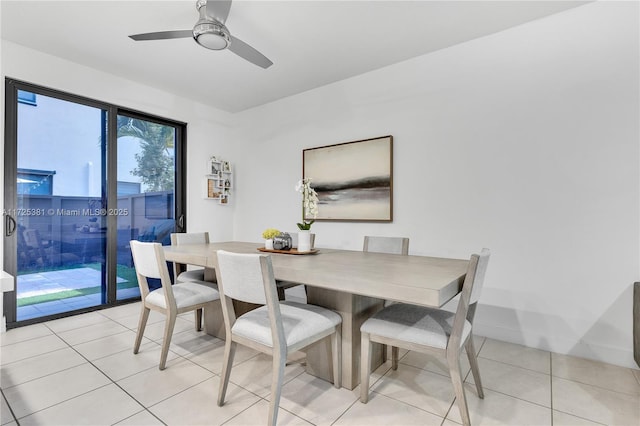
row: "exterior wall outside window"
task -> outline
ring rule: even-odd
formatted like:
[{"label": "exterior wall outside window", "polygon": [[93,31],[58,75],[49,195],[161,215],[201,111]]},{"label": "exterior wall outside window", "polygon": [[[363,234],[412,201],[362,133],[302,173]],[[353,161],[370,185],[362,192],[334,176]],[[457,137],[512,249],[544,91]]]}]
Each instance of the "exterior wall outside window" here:
[{"label": "exterior wall outside window", "polygon": [[[100,142],[100,119],[98,110],[41,95],[37,97],[37,104],[18,102],[19,123],[18,132],[21,141],[18,156],[21,162],[17,167],[24,169],[52,171],[55,175],[48,195],[63,196],[67,195],[101,197],[100,155],[96,147]],[[125,137],[119,139],[119,162],[118,181],[139,184],[140,178],[130,173],[137,165],[135,155],[140,152],[139,143],[132,143],[136,138]],[[68,117],[75,117],[74,130],[69,132],[67,128]],[[84,161],[69,161],[71,155]],[[29,149],[32,145],[43,148],[37,150]],[[76,167],[69,167],[74,164],[82,164]],[[49,141],[45,145],[42,141]]]}]

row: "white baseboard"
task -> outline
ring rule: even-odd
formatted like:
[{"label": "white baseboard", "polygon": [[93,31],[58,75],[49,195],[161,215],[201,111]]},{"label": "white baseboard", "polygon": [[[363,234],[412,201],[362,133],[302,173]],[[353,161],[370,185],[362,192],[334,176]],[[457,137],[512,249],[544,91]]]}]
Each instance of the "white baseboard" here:
[{"label": "white baseboard", "polygon": [[584,342],[579,336],[557,335],[553,336],[539,335],[534,331],[504,327],[480,322],[476,319],[474,323],[474,335],[482,336],[497,340],[503,341],[552,352],[584,358],[629,368],[640,369],[633,357],[633,349],[630,342],[629,348],[616,347],[590,342]]}]

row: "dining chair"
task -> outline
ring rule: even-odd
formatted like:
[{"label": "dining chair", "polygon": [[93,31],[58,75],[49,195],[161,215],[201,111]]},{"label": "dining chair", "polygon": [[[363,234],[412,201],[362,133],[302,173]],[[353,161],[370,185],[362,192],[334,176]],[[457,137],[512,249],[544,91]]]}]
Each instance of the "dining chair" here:
[{"label": "dining chair", "polygon": [[[198,330],[201,323],[202,312],[205,307],[212,307],[214,301],[220,298],[218,291],[212,287],[193,282],[182,282],[175,285],[171,284],[167,265],[161,243],[142,242],[133,239],[130,243],[133,260],[141,295],[142,307],[133,353],[138,353],[150,311],[153,310],[166,315],[164,334],[160,360],[159,369],[164,370],[177,315],[185,312],[196,311],[196,326]],[[161,279],[161,287],[150,291],[147,278]]]},{"label": "dining chair", "polygon": [[[287,355],[330,336],[332,349],[333,383],[336,388],[341,387],[341,316],[334,311],[314,305],[278,300],[271,257],[263,254],[240,254],[219,250],[217,254],[217,263],[216,270],[225,325],[226,337],[224,357],[217,405],[223,406],[237,343],[272,356],[273,363],[268,425],[276,424]],[[233,300],[264,305],[258,308],[236,317]]]},{"label": "dining chair", "polygon": [[[460,365],[460,354],[464,348],[467,354],[479,397],[484,398],[482,386],[472,334],[475,313],[491,251],[485,248],[479,254],[473,254],[470,259],[459,302],[455,313],[440,309],[401,303],[392,304],[375,314],[364,322],[361,327],[361,402],[368,403],[369,381],[371,361],[371,343],[376,342],[421,352],[430,352],[445,355],[463,423],[467,426],[471,425],[466,399]],[[393,370],[398,369],[397,360],[393,361]]]},{"label": "dining chair", "polygon": [[[171,233],[170,237],[171,239],[171,245],[178,246],[176,245],[199,244],[209,244],[209,232],[200,232],[198,233]],[[191,269],[180,272],[186,265],[174,262],[174,277],[176,277],[176,282],[180,281],[182,282],[186,281],[195,282],[206,283],[204,268],[199,268]]]},{"label": "dining chair", "polygon": [[392,237],[370,236],[364,236],[363,252],[372,252],[394,254],[408,255],[409,242],[409,238],[403,237]]},{"label": "dining chair", "polygon": [[23,235],[26,246],[30,248],[31,252],[34,254],[33,258],[43,266],[50,266],[52,262],[50,256],[52,252],[52,248],[50,242],[42,239],[38,230],[36,229],[28,228],[23,231]]},{"label": "dining chair", "polygon": [[43,267],[62,266],[80,263],[81,259],[76,253],[70,252],[64,252],[60,249],[64,246],[60,243],[55,244],[51,241],[42,239],[39,230],[22,227],[23,231],[22,233],[19,226],[18,233],[18,248],[19,262],[29,261],[29,266],[39,266]]},{"label": "dining chair", "polygon": [[[409,237],[395,237],[373,236],[364,236],[363,251],[366,252],[370,252],[405,255],[408,255],[409,243]],[[396,362],[399,357],[399,348],[395,346],[391,348],[391,356],[392,362]],[[382,349],[385,361],[389,359],[387,352],[387,345],[383,345]],[[394,302],[386,300],[384,302],[384,307],[388,306]]]}]

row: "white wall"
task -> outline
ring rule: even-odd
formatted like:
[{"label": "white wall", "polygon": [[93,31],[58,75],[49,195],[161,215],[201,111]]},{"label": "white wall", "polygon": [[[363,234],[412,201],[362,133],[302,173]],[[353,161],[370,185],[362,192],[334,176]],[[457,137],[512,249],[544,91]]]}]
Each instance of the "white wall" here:
[{"label": "white wall", "polygon": [[[233,238],[233,202],[227,206],[221,206],[202,197],[202,177],[206,170],[206,159],[212,155],[225,156],[229,149],[233,119],[229,114],[175,95],[86,67],[3,40],[1,46],[1,78],[9,77],[78,95],[112,103],[124,107],[188,123],[187,133],[188,137],[187,160],[189,166],[187,180],[187,222],[189,231],[209,231],[213,240],[229,240]],[[0,120],[0,131],[4,136],[4,120]],[[0,111],[4,117],[4,100]]]},{"label": "white wall", "polygon": [[410,236],[410,253],[465,257],[485,246],[493,251],[476,325],[477,334],[633,367],[631,303],[632,283],[639,278],[639,124],[638,4],[634,2],[598,2],[573,9],[528,24],[247,111],[238,115],[240,134],[236,142],[237,170],[235,235],[238,240],[260,241],[260,234],[267,226],[292,231],[299,219],[299,195],[293,187],[301,175],[302,149],[390,134],[394,136],[394,221],[385,224],[326,222],[313,224],[317,245],[360,250],[364,234]]}]

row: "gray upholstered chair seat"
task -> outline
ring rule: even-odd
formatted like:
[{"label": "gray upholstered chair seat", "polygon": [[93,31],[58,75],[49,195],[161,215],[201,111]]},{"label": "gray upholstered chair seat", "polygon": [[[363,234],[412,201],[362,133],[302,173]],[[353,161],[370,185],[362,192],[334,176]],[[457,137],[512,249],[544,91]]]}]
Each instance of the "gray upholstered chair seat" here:
[{"label": "gray upholstered chair seat", "polygon": [[[288,301],[282,301],[280,305],[281,317],[287,346],[294,346],[305,340],[311,335],[317,335],[326,330],[327,335],[332,333],[337,325],[341,323],[340,315],[332,311],[317,306]],[[273,347],[272,334],[267,306],[263,306],[246,313],[238,318],[232,328],[234,334],[256,341],[264,345]]]},{"label": "gray upholstered chair seat", "polygon": [[[383,337],[399,339],[406,342],[445,349],[451,334],[455,314],[448,311],[401,303],[395,303],[380,311],[366,321],[362,326],[361,331],[378,335]],[[461,343],[465,342],[472,329],[472,324],[466,320],[463,329]]]},{"label": "gray upholstered chair seat", "polygon": [[[212,287],[200,284],[189,282],[185,282],[171,286],[178,310],[179,309],[193,305],[205,303],[219,299],[219,294],[217,290]],[[166,308],[166,299],[164,293],[164,288],[159,288],[149,293],[145,299],[145,302],[162,308]]]},{"label": "gray upholstered chair seat", "polygon": [[205,273],[203,268],[199,269],[188,270],[183,272],[179,274],[176,281],[181,282],[188,282],[205,281],[204,277]]}]

